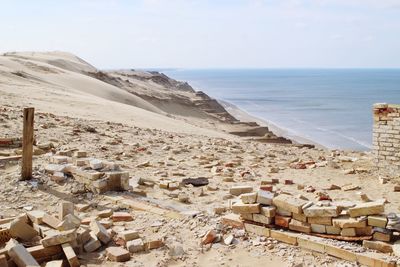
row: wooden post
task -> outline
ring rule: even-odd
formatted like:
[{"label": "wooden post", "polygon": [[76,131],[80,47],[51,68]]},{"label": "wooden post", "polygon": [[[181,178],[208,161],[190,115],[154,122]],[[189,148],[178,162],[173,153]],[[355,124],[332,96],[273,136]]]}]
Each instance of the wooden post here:
[{"label": "wooden post", "polygon": [[32,178],[32,160],[33,148],[34,126],[34,108],[24,108],[23,125],[23,142],[22,163],[21,176],[21,180],[28,180]]}]

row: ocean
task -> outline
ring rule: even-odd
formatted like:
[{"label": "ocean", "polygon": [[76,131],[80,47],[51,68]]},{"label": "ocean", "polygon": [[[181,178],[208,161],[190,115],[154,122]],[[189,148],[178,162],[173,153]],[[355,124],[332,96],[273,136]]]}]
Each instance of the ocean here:
[{"label": "ocean", "polygon": [[288,137],[296,136],[308,139],[332,149],[370,150],[372,141],[372,104],[377,103],[400,103],[400,69],[171,69],[160,71],[175,79],[189,82],[195,89],[203,91],[212,97],[232,103],[248,113],[271,123],[284,130]]}]

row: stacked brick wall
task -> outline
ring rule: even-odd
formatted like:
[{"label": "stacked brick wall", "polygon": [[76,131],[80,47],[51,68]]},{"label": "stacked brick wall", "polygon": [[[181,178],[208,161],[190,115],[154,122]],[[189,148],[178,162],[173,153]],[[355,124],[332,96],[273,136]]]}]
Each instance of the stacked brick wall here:
[{"label": "stacked brick wall", "polygon": [[374,117],[373,136],[373,151],[377,167],[381,173],[392,176],[400,176],[400,105],[384,104],[375,104],[373,108]]}]

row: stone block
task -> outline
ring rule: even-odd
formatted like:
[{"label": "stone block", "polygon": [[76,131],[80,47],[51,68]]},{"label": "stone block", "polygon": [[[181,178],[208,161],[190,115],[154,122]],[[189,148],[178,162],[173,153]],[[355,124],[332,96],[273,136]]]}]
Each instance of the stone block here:
[{"label": "stone block", "polygon": [[236,203],[232,205],[232,210],[234,213],[241,214],[256,213],[260,213],[260,204],[256,203],[257,204],[244,204],[244,203],[240,201],[241,202],[236,202]]},{"label": "stone block", "polygon": [[245,193],[240,195],[240,198],[243,203],[248,204],[252,204],[256,202],[257,197],[257,193],[253,192],[251,193]]},{"label": "stone block", "polygon": [[139,232],[135,230],[128,230],[124,231],[120,233],[119,234],[123,240],[128,241],[129,241],[139,238],[140,236],[139,237]]},{"label": "stone block", "polygon": [[261,236],[269,237],[270,235],[270,229],[266,228],[267,227],[252,224],[246,223],[244,223],[245,230],[248,232]]},{"label": "stone block", "polygon": [[154,240],[146,241],[144,245],[146,251],[147,250],[156,249],[160,248],[164,246],[164,242],[161,240],[158,239]]},{"label": "stone block", "polygon": [[61,222],[62,221],[58,219],[46,213],[46,215],[45,213],[42,219],[42,222],[46,224],[55,229],[57,228],[57,227]]},{"label": "stone block", "polygon": [[356,230],[356,235],[359,236],[371,236],[373,234],[373,230],[372,226],[368,226],[360,228],[355,228]]},{"label": "stone block", "polygon": [[379,227],[384,228],[386,228],[387,223],[387,219],[386,216],[372,215],[370,216],[368,216],[367,222],[369,226]]},{"label": "stone block", "polygon": [[286,210],[280,209],[282,208],[277,208],[276,210],[276,214],[282,216],[290,217],[292,216],[292,212]]},{"label": "stone block", "polygon": [[400,257],[400,240],[397,240],[397,242],[396,240],[392,246],[393,254],[398,257]]},{"label": "stone block", "polygon": [[106,250],[106,255],[109,260],[116,262],[125,262],[130,260],[130,252],[120,247],[108,247]]},{"label": "stone block", "polygon": [[10,245],[8,252],[9,257],[11,258],[16,265],[21,267],[23,266],[27,266],[31,267],[35,266],[36,267],[40,267],[39,263],[33,257],[27,250],[23,245],[17,243],[17,244]]},{"label": "stone block", "polygon": [[332,245],[325,244],[325,252],[329,255],[342,259],[353,262],[356,262],[357,260],[357,254],[351,251]]},{"label": "stone block", "polygon": [[143,240],[139,238],[140,239],[135,239],[127,242],[126,246],[129,251],[129,252],[134,253],[144,251],[144,245]]},{"label": "stone block", "polygon": [[252,214],[253,218],[252,216],[253,221],[260,223],[269,225],[274,223],[274,218],[272,217],[267,217],[261,214]]},{"label": "stone block", "polygon": [[267,191],[263,190],[259,190],[257,193],[257,197],[256,202],[265,205],[272,205],[272,201],[275,195],[274,193]]},{"label": "stone block", "polygon": [[40,210],[33,210],[35,211],[31,211],[27,212],[27,215],[30,220],[34,223],[39,225],[43,223],[43,218],[45,214],[45,212]]},{"label": "stone block", "polygon": [[307,222],[307,217],[303,214],[292,213],[291,216],[292,214],[293,219],[303,222]]},{"label": "stone block", "polygon": [[363,240],[363,247],[370,249],[373,249],[383,253],[389,253],[393,252],[392,245],[384,242],[379,241]]},{"label": "stone block", "polygon": [[94,170],[98,170],[103,168],[103,162],[101,160],[97,159],[93,159],[89,161],[89,166]]},{"label": "stone block", "polygon": [[103,244],[106,244],[110,242],[111,241],[111,237],[104,226],[99,223],[99,222],[95,220],[91,222],[90,225],[91,230]]},{"label": "stone block", "polygon": [[298,234],[284,231],[274,230],[270,230],[270,232],[271,238],[275,239],[284,243],[285,243],[297,246],[297,237],[299,236]]},{"label": "stone block", "polygon": [[65,266],[64,261],[62,260],[53,260],[48,262],[47,262],[44,267],[61,267]]},{"label": "stone block", "polygon": [[62,201],[59,205],[59,211],[58,218],[59,220],[63,220],[66,215],[71,214],[73,215],[74,213],[74,204],[71,202],[66,201]]},{"label": "stone block", "polygon": [[96,235],[92,232],[90,232],[90,237],[89,241],[84,244],[84,249],[85,251],[90,253],[95,251],[99,248],[101,247],[101,243],[98,239]]},{"label": "stone block", "polygon": [[231,213],[226,215],[221,218],[221,223],[226,226],[229,226],[234,228],[243,229],[244,227],[243,221],[240,219],[240,215],[235,214]]},{"label": "stone block", "polygon": [[65,179],[64,173],[62,172],[54,172],[50,177],[51,180],[57,183],[60,183],[64,181]]},{"label": "stone block", "polygon": [[267,217],[271,217],[271,218],[275,216],[276,214],[276,207],[272,206],[268,206],[264,207],[261,207],[261,209],[260,213],[265,216]]},{"label": "stone block", "polygon": [[365,202],[367,203],[362,203],[358,204],[354,207],[349,209],[349,214],[351,217],[355,217],[371,215],[375,215],[380,214],[384,212],[384,204],[375,202]]},{"label": "stone block", "polygon": [[29,241],[33,238],[39,235],[39,232],[37,231],[31,226],[27,223],[27,220],[25,216],[20,216],[22,217],[18,217],[15,219],[10,223],[9,232],[10,236],[14,238],[18,238],[24,241]]},{"label": "stone block", "polygon": [[352,237],[356,236],[356,229],[354,228],[345,228],[341,230],[341,236],[348,237]]},{"label": "stone block", "polygon": [[253,214],[249,214],[251,213],[247,214],[240,214],[240,219],[242,220],[249,221],[253,221]]},{"label": "stone block", "polygon": [[291,219],[291,217],[286,217],[278,215],[276,215],[275,218],[275,225],[285,228],[289,228],[289,224]]},{"label": "stone block", "polygon": [[78,217],[72,214],[69,214],[65,216],[62,222],[57,225],[56,229],[60,231],[65,231],[78,228],[79,227],[81,223],[81,219]]},{"label": "stone block", "polygon": [[111,209],[107,209],[105,210],[99,211],[97,214],[98,217],[101,218],[107,218],[111,216],[112,216],[113,212],[113,210]]},{"label": "stone block", "polygon": [[133,219],[133,217],[130,213],[126,212],[114,212],[112,216],[111,217],[113,222],[130,221],[134,220]]},{"label": "stone block", "polygon": [[304,249],[305,249],[318,252],[321,253],[325,253],[325,246],[321,240],[310,236],[305,236],[299,235],[297,238],[298,246]]},{"label": "stone block", "polygon": [[385,233],[383,232],[374,232],[373,235],[373,240],[388,242],[390,242],[392,237],[391,231],[390,233],[389,231]]},{"label": "stone block", "polygon": [[292,219],[289,224],[289,229],[295,231],[306,233],[310,233],[311,232],[311,228],[310,224],[303,222]]},{"label": "stone block", "polygon": [[87,152],[85,151],[75,151],[74,153],[74,157],[77,158],[86,158],[87,156]]},{"label": "stone block", "polygon": [[307,222],[311,224],[316,224],[330,226],[332,225],[332,218],[330,217],[309,217],[308,219],[307,217]]},{"label": "stone block", "polygon": [[279,195],[273,198],[273,204],[279,208],[288,211],[299,214],[303,214],[302,206],[308,202],[305,200],[296,198],[290,195],[282,194]]},{"label": "stone block", "polygon": [[41,240],[41,244],[45,247],[53,246],[71,242],[75,240],[76,240],[77,236],[76,230],[74,228],[73,230],[65,231],[55,231],[50,235],[47,236]]},{"label": "stone block", "polygon": [[346,216],[340,216],[337,218],[333,218],[332,220],[333,226],[336,226],[342,228],[362,228],[367,226],[367,221],[366,217],[362,218],[353,218]]},{"label": "stone block", "polygon": [[[326,233],[326,227],[327,227],[326,225],[316,224],[311,224],[311,231],[314,233],[318,233],[322,234]],[[340,234],[340,231],[339,232]]]},{"label": "stone block", "polygon": [[27,251],[34,257],[37,262],[41,263],[50,259],[58,256],[64,254],[60,245],[45,247],[42,245],[38,245],[36,246],[27,248]]},{"label": "stone block", "polygon": [[358,253],[357,256],[357,262],[364,266],[375,267],[396,267],[396,262],[392,261],[391,260],[386,258],[385,255],[379,254],[380,253],[369,252],[365,252],[363,253]]},{"label": "stone block", "polygon": [[251,186],[234,186],[230,188],[229,192],[233,195],[238,196],[245,193],[251,193],[253,191],[253,187]]},{"label": "stone block", "polygon": [[69,243],[65,243],[61,245],[65,256],[68,262],[70,267],[79,267],[80,265],[80,263],[77,256],[74,251],[72,247]]},{"label": "stone block", "polygon": [[324,207],[325,206],[320,207],[320,206],[313,205],[313,206],[307,208],[303,210],[304,214],[308,217],[336,217],[340,214],[341,210],[339,207],[334,206],[330,206]]}]

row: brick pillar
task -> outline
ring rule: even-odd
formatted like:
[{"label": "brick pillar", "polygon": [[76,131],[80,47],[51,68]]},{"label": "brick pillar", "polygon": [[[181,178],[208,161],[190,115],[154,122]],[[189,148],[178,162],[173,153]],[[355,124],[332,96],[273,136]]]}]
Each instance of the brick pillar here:
[{"label": "brick pillar", "polygon": [[376,166],[378,167],[381,174],[392,176],[400,176],[400,105],[384,104],[379,103],[374,105],[373,108],[374,123],[373,128],[373,150]]}]

